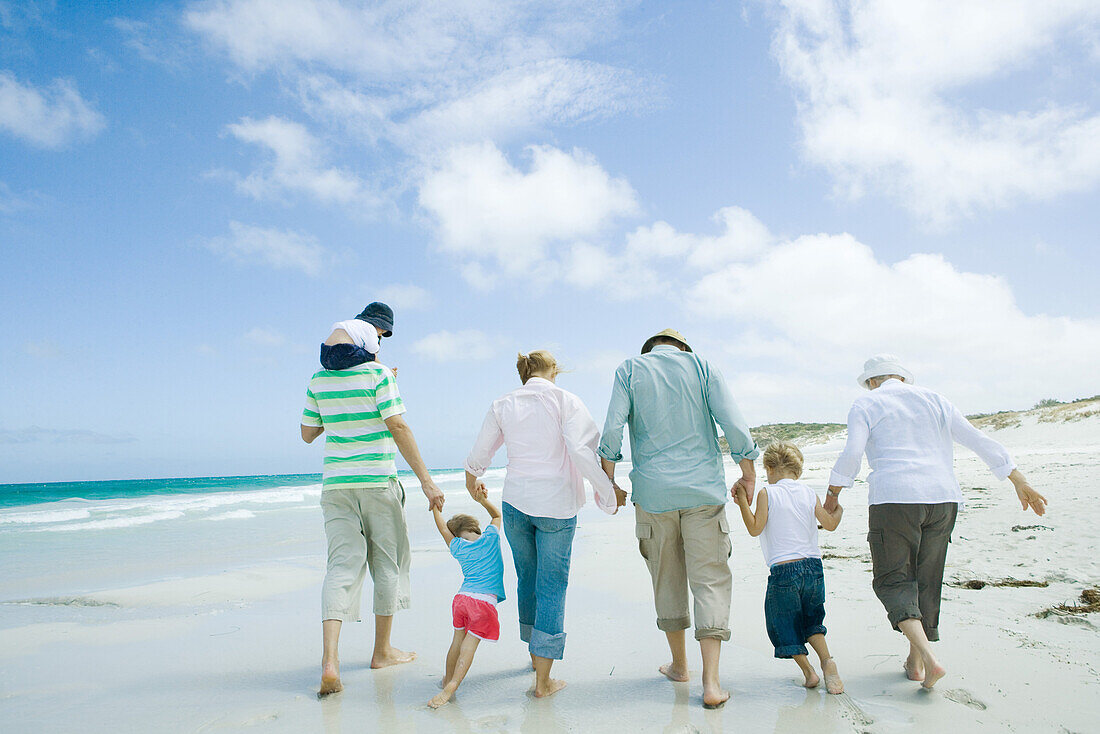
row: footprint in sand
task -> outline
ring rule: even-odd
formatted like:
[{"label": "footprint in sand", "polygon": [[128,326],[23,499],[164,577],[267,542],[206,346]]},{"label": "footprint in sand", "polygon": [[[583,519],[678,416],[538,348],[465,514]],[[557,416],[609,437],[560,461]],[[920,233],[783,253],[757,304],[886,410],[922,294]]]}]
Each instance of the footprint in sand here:
[{"label": "footprint in sand", "polygon": [[977,710],[987,710],[987,705],[977,699],[969,692],[964,689],[952,689],[944,692],[943,696],[949,700],[956,702]]}]

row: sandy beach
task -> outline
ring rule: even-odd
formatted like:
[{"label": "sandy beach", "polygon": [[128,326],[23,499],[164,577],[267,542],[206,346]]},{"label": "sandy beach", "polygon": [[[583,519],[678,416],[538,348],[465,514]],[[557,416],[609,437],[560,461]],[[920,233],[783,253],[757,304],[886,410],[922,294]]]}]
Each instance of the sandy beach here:
[{"label": "sandy beach", "polygon": [[[533,682],[511,598],[501,606],[502,641],[482,645],[454,703],[434,711],[424,705],[438,689],[451,630],[448,604],[461,579],[414,487],[409,485],[409,523],[414,552],[413,607],[395,620],[394,643],[420,655],[413,664],[371,672],[372,620],[345,625],[341,645],[344,693],[317,700],[320,647],[319,592],[325,548],[316,487],[287,490],[281,501],[221,502],[161,509],[159,519],[113,528],[58,502],[0,514],[0,730],[8,732],[611,732],[872,732],[949,731],[1091,732],[1100,725],[1100,616],[1035,613],[1074,600],[1100,580],[1096,551],[1100,422],[1093,402],[1056,415],[1031,410],[990,433],[1005,444],[1051,507],[1042,519],[1022,512],[1008,482],[996,483],[977,458],[960,448],[955,462],[967,504],[960,515],[948,560],[946,596],[938,653],[950,672],[932,693],[921,690],[902,675],[904,639],[890,629],[870,587],[870,561],[866,541],[866,487],[861,482],[844,496],[846,514],[837,533],[822,533],[826,578],[828,639],[848,689],[840,697],[802,688],[795,664],[773,659],[762,611],[767,572],[757,542],[744,532],[734,506],[728,509],[733,535],[733,638],[723,651],[722,676],[733,697],[721,711],[702,710],[698,647],[691,646],[692,683],[674,685],[656,673],[668,651],[655,625],[649,578],[635,545],[631,511],[607,518],[590,503],[581,513],[568,600],[566,658],[553,669],[569,686],[551,699],[537,700],[525,694]],[[808,482],[822,489],[842,439],[805,447]],[[441,479],[450,512],[475,510],[452,471]],[[964,588],[967,581],[999,582],[1008,578],[1042,585]],[[488,476],[499,502],[500,471]],[[57,521],[37,522],[34,513],[54,512]],[[510,558],[506,559],[506,585],[515,588]]]}]

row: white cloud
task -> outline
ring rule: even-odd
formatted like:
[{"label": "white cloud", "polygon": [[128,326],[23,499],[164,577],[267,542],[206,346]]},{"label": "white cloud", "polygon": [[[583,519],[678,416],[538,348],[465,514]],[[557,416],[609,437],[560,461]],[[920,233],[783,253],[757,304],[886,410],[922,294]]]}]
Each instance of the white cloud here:
[{"label": "white cloud", "polygon": [[1100,364],[1100,320],[1025,314],[1017,305],[1010,285],[998,276],[960,271],[938,254],[915,254],[893,265],[878,260],[871,248],[847,234],[806,236],[772,246],[761,255],[704,276],[688,289],[687,304],[697,315],[738,322],[743,327],[730,347],[731,357],[754,362],[738,379],[769,385],[775,399],[791,408],[785,417],[798,416],[797,404],[831,404],[838,411],[856,389],[854,379],[864,358],[876,352],[897,352],[912,366],[918,381],[959,397],[967,409],[987,409],[1029,404],[1046,392],[1072,398],[1097,392],[1094,371],[1083,366]]},{"label": "white cloud", "polygon": [[272,116],[260,121],[245,117],[238,123],[229,125],[227,129],[239,140],[267,148],[274,156],[266,170],[255,172],[244,178],[236,177],[236,184],[239,190],[257,199],[276,197],[287,192],[304,193],[321,202],[372,207],[377,200],[361,179],[349,171],[324,165],[324,158],[317,140],[300,124]]},{"label": "white cloud", "polygon": [[444,330],[426,336],[414,343],[412,347],[413,351],[425,358],[441,362],[464,361],[479,361],[491,358],[496,354],[499,344],[497,340],[477,330],[448,331]]},{"label": "white cloud", "polygon": [[417,310],[422,310],[430,306],[433,300],[430,292],[422,287],[412,284],[394,284],[380,289],[377,294],[379,299],[396,309]]},{"label": "white cloud", "polygon": [[942,223],[978,209],[1001,208],[1021,199],[1042,199],[1094,187],[1100,180],[1100,116],[1078,103],[1045,103],[1033,109],[991,110],[966,101],[966,88],[979,83],[1000,82],[1015,72],[1030,71],[1073,42],[1075,35],[1100,23],[1100,4],[1086,0],[1064,0],[1038,3],[1021,0],[898,2],[891,0],[787,0],[781,3],[780,20],[773,47],[784,74],[796,89],[805,158],[831,172],[840,194],[856,198],[870,191],[883,191],[929,222]]},{"label": "white cloud", "polygon": [[74,142],[92,138],[105,127],[105,118],[81,97],[74,83],[68,80],[57,79],[47,89],[21,83],[10,71],[0,71],[0,129],[35,146],[51,149],[61,149]]},{"label": "white cloud", "polygon": [[615,36],[619,29],[620,0],[529,0],[487,3],[483,0],[392,0],[374,3],[330,0],[217,0],[192,4],[184,13],[184,24],[249,74],[273,70],[296,94],[304,111],[319,119],[340,124],[370,146],[383,140],[415,155],[441,150],[454,143],[509,140],[519,131],[551,125],[573,124],[648,106],[655,97],[655,84],[625,69],[576,57],[583,51]]},{"label": "white cloud", "polygon": [[209,239],[206,243],[207,248],[237,262],[259,262],[276,268],[297,270],[312,276],[318,275],[329,258],[329,254],[313,236],[295,231],[261,227],[230,221],[230,236]]},{"label": "white cloud", "polygon": [[280,347],[287,343],[284,335],[272,329],[261,327],[254,327],[243,336],[245,340],[255,345],[265,347]]},{"label": "white cloud", "polygon": [[590,155],[576,150],[571,153],[544,146],[529,146],[530,168],[526,172],[513,167],[500,150],[490,143],[452,148],[441,166],[428,172],[419,188],[419,202],[436,221],[441,249],[468,260],[484,260],[510,274],[532,273],[548,267],[548,247],[598,234],[616,219],[638,212],[635,192],[625,180],[612,178]]}]

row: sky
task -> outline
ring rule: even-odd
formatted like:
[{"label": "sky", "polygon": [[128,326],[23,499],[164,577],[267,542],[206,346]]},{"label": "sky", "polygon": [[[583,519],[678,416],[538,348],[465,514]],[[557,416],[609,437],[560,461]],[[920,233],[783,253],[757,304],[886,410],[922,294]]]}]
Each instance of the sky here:
[{"label": "sky", "polygon": [[411,425],[429,467],[460,467],[491,401],[516,386],[515,353],[548,347],[567,370],[558,383],[581,397],[601,425],[615,367],[655,331],[674,326],[723,373],[749,423],[844,421],[864,359],[880,351],[898,354],[923,385],[942,392],[967,413],[1026,408],[1045,398],[1066,400],[1100,393],[1100,6],[1084,0],[655,2],[603,0],[396,0],[201,0],[197,2],[59,3],[0,0],[0,482],[318,472],[322,451],[297,436],[304,393],[331,325],[382,299],[396,311],[394,337],[384,341],[379,361],[395,367]]}]

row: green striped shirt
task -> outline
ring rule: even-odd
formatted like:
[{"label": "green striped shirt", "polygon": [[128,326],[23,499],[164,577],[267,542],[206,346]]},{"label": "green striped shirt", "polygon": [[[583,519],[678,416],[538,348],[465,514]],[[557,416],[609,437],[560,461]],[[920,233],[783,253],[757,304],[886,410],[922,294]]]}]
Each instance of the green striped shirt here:
[{"label": "green striped shirt", "polygon": [[314,374],[309,384],[301,422],[303,426],[323,427],[326,434],[323,480],[323,488],[375,488],[387,486],[390,478],[396,477],[396,444],[385,423],[386,419],[406,412],[393,375],[388,368],[374,361],[343,370],[322,370]]}]

